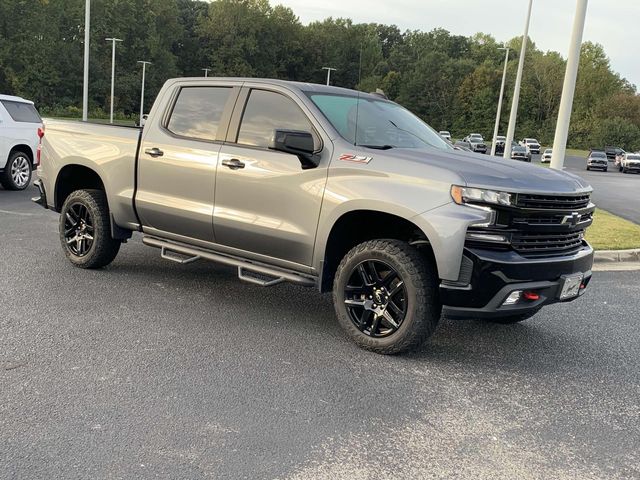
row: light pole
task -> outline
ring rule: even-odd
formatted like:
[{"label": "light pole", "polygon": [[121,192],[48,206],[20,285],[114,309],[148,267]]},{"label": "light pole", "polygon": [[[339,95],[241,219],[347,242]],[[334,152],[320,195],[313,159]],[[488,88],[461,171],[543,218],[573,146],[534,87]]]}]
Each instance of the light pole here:
[{"label": "light pole", "polygon": [[204,75],[205,78],[208,77],[208,72],[212,69],[208,68],[202,68],[204,69],[200,69],[205,72]]},{"label": "light pole", "polygon": [[106,41],[112,41],[112,67],[111,90],[110,113],[110,123],[113,124],[114,99],[115,72],[115,52],[116,42],[122,42],[123,40],[116,38],[106,38]]},{"label": "light pole", "polygon": [[331,72],[337,70],[336,68],[328,67],[322,67],[323,70],[327,70],[327,78],[326,85],[330,85],[330,80]]},{"label": "light pole", "polygon": [[576,81],[580,57],[580,53],[585,22],[588,0],[577,0],[576,10],[569,50],[561,100],[554,139],[551,162],[550,167],[555,169],[562,170],[565,156],[569,125],[574,97]]},{"label": "light pole", "polygon": [[501,113],[503,97],[505,85],[507,69],[508,62],[509,48],[507,47],[500,47],[499,50],[506,50],[503,73],[498,105],[495,124],[493,137],[493,141],[491,151],[491,156],[495,156],[496,147],[496,143],[497,137],[499,130],[499,125]]},{"label": "light pole", "polygon": [[144,98],[145,84],[146,64],[151,65],[151,62],[145,61],[140,61],[136,62],[139,63],[143,65],[142,76],[141,96],[140,113],[139,124],[142,125],[142,120],[144,112]]},{"label": "light pole", "polygon": [[520,53],[519,62],[515,85],[514,90],[508,130],[505,143],[505,150],[503,156],[505,158],[510,158],[511,152],[512,140],[514,136],[518,107],[521,83],[527,44],[528,42],[528,34],[533,0],[529,0],[529,3]]},{"label": "light pole", "polygon": [[90,33],[90,0],[86,0],[85,7],[85,27],[84,48],[84,67],[83,90],[83,109],[82,120],[86,122],[88,118],[88,98],[89,76],[89,55]]}]

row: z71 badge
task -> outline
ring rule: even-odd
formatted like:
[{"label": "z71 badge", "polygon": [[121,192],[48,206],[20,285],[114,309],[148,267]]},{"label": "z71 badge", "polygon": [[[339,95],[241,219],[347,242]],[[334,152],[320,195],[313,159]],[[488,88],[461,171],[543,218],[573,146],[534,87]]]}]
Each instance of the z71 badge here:
[{"label": "z71 badge", "polygon": [[346,161],[358,163],[368,164],[373,158],[373,157],[364,156],[360,156],[352,154],[343,154],[338,158],[342,161]]}]

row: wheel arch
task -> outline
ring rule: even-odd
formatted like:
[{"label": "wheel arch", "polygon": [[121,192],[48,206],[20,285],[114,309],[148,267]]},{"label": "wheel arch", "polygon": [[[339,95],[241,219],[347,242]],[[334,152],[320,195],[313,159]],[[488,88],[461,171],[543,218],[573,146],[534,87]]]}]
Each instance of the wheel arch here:
[{"label": "wheel arch", "polygon": [[56,211],[60,212],[67,197],[74,191],[82,189],[94,189],[106,192],[103,180],[99,174],[91,168],[80,164],[70,164],[64,166],[58,173],[56,178],[54,190],[54,206]]},{"label": "wheel arch", "polygon": [[358,208],[344,212],[333,222],[330,230],[326,232],[321,241],[317,246],[317,255],[320,273],[319,288],[321,292],[330,291],[337,268],[344,255],[356,245],[369,240],[387,238],[401,240],[418,245],[427,258],[433,262],[433,266],[437,270],[434,253],[428,236],[416,223],[397,213],[392,213],[379,209]]},{"label": "wheel arch", "polygon": [[19,143],[13,146],[12,146],[9,152],[6,160],[8,161],[14,153],[20,152],[28,156],[32,166],[33,166],[34,162],[34,152],[30,146],[24,143]]}]

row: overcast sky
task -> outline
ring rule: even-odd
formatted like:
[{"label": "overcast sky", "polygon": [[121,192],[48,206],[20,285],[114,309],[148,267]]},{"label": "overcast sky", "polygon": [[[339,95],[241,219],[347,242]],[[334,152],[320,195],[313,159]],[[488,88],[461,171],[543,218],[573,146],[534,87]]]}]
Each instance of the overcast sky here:
[{"label": "overcast sky", "polygon": [[[428,31],[441,26],[452,33],[468,36],[478,32],[490,33],[499,41],[508,40],[523,33],[528,0],[315,0],[271,0],[272,5],[282,4],[291,8],[305,24],[315,20],[321,20],[330,16],[352,18],[356,23],[371,22],[396,25],[402,30],[408,29]],[[640,88],[640,0],[590,0],[587,15],[584,39],[602,44],[615,71]],[[576,2],[572,0],[534,0],[530,32],[530,36],[540,50],[557,50],[566,58]]]}]

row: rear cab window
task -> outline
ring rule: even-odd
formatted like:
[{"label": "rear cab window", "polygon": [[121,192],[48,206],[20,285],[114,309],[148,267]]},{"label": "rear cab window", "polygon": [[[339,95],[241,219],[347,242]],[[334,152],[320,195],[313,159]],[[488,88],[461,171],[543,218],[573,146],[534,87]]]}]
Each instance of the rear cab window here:
[{"label": "rear cab window", "polygon": [[42,119],[33,104],[8,100],[0,101],[11,117],[16,122],[42,124]]},{"label": "rear cab window", "polygon": [[218,137],[218,131],[225,107],[233,89],[229,87],[207,87],[196,86],[181,88],[166,126],[167,130],[176,135],[196,140],[215,141]]}]

